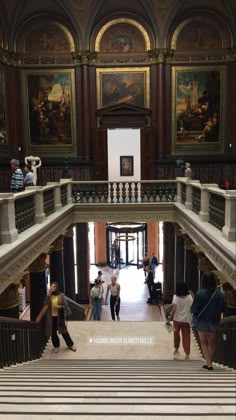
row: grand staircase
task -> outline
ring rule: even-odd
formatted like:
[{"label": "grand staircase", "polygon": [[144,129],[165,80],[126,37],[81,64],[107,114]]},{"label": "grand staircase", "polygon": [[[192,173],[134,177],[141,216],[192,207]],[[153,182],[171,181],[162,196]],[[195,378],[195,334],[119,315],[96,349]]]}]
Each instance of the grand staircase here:
[{"label": "grand staircase", "polygon": [[29,363],[0,370],[0,419],[29,420],[65,420],[73,418],[94,420],[105,419],[121,420],[128,419],[159,419],[165,420],[178,418],[200,420],[208,417],[217,420],[229,419],[236,420],[236,379],[234,370],[216,366],[213,371],[205,371],[202,367],[202,362],[198,360],[188,362],[181,360],[115,360],[43,359]]}]

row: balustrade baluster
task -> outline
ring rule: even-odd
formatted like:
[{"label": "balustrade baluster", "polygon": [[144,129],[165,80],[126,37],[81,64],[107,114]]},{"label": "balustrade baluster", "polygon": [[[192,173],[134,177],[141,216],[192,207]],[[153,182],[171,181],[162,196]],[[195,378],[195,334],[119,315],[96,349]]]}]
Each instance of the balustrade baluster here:
[{"label": "balustrade baluster", "polygon": [[122,203],[125,203],[126,201],[126,183],[122,183]]}]

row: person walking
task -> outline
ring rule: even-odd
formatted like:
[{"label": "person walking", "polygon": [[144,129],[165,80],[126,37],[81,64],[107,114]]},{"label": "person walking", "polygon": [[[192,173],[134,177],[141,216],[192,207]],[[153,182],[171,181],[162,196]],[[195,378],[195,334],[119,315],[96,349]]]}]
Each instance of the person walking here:
[{"label": "person walking", "polygon": [[23,173],[21,169],[19,167],[19,160],[15,159],[13,159],[10,161],[10,165],[12,170],[12,175],[10,185],[10,191],[14,193],[16,193],[24,191],[24,182]]},{"label": "person walking", "polygon": [[30,186],[34,186],[33,179],[33,172],[31,171],[31,167],[29,165],[25,165],[23,169],[24,175],[25,173],[24,181],[24,185],[25,187]]},{"label": "person walking", "polygon": [[54,352],[58,353],[60,345],[60,340],[57,333],[61,334],[65,342],[70,350],[75,351],[77,350],[72,339],[71,338],[66,325],[66,315],[67,305],[64,293],[59,291],[59,286],[57,282],[52,282],[47,294],[45,301],[45,305],[48,305],[46,316],[46,332],[48,331],[47,335],[51,336],[52,343],[54,347]]},{"label": "person walking", "polygon": [[112,320],[115,321],[115,315],[116,313],[117,321],[120,321],[120,315],[119,317],[120,307],[120,286],[117,282],[116,276],[112,276],[111,279],[111,283],[108,285],[107,290],[105,301],[105,304],[107,304],[107,298],[110,291],[110,307]]},{"label": "person walking", "polygon": [[150,263],[151,271],[152,271],[154,276],[155,278],[155,273],[157,266],[158,268],[159,263],[157,258],[154,253],[153,251]]},{"label": "person walking", "polygon": [[176,292],[173,298],[172,305],[172,309],[168,318],[168,321],[173,320],[174,334],[174,359],[177,359],[179,357],[180,337],[180,331],[182,336],[182,343],[185,354],[185,360],[189,360],[190,356],[190,341],[191,337],[190,330],[190,311],[193,301],[192,297],[188,290],[186,283],[182,282],[176,285]]},{"label": "person walking", "polygon": [[142,260],[144,273],[144,277],[146,278],[146,267],[149,266],[149,258],[147,253],[146,253]]},{"label": "person walking", "polygon": [[100,321],[101,319],[102,308],[103,298],[103,294],[104,292],[101,280],[99,279],[95,279],[94,284],[90,292],[90,307],[92,304],[93,320],[96,321]]},{"label": "person walking", "polygon": [[202,352],[206,362],[203,366],[204,369],[213,370],[212,362],[215,350],[215,341],[216,331],[221,318],[222,313],[224,310],[224,296],[219,287],[218,289],[215,275],[211,272],[204,272],[202,276],[202,288],[196,292],[191,309],[191,311],[193,318],[193,324],[198,331]]},{"label": "person walking", "polygon": [[149,297],[147,301],[147,303],[152,303],[153,292],[154,280],[154,276],[152,271],[151,270],[149,265],[147,266],[146,267],[146,271],[147,275],[146,279],[144,283],[147,284],[149,292]]}]

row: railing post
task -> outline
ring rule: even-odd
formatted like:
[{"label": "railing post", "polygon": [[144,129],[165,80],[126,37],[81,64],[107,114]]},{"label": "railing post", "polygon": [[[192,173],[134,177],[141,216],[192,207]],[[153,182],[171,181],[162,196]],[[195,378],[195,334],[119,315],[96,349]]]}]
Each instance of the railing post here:
[{"label": "railing post", "polygon": [[177,203],[181,203],[182,202],[181,199],[181,193],[182,185],[181,181],[184,180],[186,183],[186,178],[181,177],[177,177],[176,179],[177,187],[177,195],[176,199]]},{"label": "railing post", "polygon": [[3,244],[6,243],[11,243],[16,240],[17,240],[18,236],[18,232],[16,228],[15,215],[15,198],[13,193],[3,193],[5,194],[0,194],[1,203],[0,212],[0,219],[1,237],[1,241]]},{"label": "railing post", "polygon": [[208,190],[209,187],[213,187],[214,188],[219,186],[216,184],[202,184],[201,189],[201,206],[200,210],[199,215],[200,220],[204,222],[208,222],[209,218],[209,198],[210,194]]},{"label": "railing post", "polygon": [[61,187],[60,183],[57,183],[57,185],[55,185],[54,192],[54,207],[55,211],[57,211],[61,210],[62,206],[61,199]]},{"label": "railing post", "polygon": [[223,232],[223,236],[226,240],[231,241],[236,241],[236,191],[226,191],[225,196],[225,224],[222,231]]},{"label": "railing post", "polygon": [[67,178],[69,179],[60,179],[60,183],[63,184],[67,184],[67,204],[71,204],[72,202],[72,178]]},{"label": "railing post", "polygon": [[38,223],[42,223],[46,218],[46,216],[44,210],[44,203],[43,192],[43,188],[39,186],[40,187],[34,187],[34,190],[36,190],[35,199],[35,222]]},{"label": "railing post", "polygon": [[186,198],[185,205],[186,209],[191,210],[192,210],[192,188],[191,181],[187,181],[186,184]]}]

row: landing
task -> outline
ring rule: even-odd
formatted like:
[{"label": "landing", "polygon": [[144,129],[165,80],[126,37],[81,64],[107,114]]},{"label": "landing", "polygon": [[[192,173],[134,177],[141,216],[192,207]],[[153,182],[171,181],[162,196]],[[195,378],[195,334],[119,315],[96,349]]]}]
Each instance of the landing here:
[{"label": "landing", "polygon": [[[124,360],[128,359],[145,360],[169,360],[173,359],[173,333],[170,333],[166,330],[164,322],[134,322],[128,321],[124,322],[102,322],[95,321],[87,322],[71,321],[68,326],[69,331],[74,342],[77,347],[77,351],[73,352],[66,348],[63,338],[60,337],[61,343],[60,352],[55,355],[51,342],[48,345],[43,357],[45,359],[120,359]],[[191,352],[190,356],[192,360],[200,360],[201,356],[196,344],[193,335],[191,341]],[[180,351],[181,359],[184,359],[185,356],[181,346]]]}]

